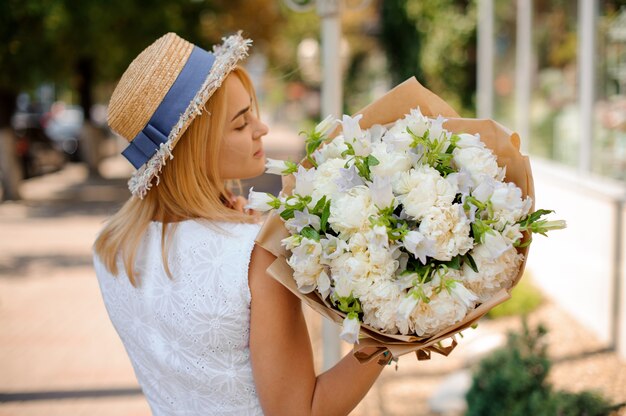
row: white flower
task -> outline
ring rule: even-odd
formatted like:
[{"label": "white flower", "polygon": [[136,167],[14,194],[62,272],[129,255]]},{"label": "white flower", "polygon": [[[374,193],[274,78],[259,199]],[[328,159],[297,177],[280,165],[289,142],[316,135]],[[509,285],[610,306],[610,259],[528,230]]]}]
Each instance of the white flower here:
[{"label": "white flower", "polygon": [[293,172],[296,165],[295,163],[281,160],[277,160],[269,158],[267,158],[266,163],[266,173],[271,174],[281,175],[285,175]]},{"label": "white flower", "polygon": [[456,281],[453,284],[451,288],[451,293],[454,298],[468,308],[473,307],[478,298],[473,292],[469,290],[460,282]]},{"label": "white flower", "polygon": [[359,124],[360,119],[364,116],[361,114],[359,114],[354,117],[351,117],[347,115],[343,115],[341,122],[343,131],[342,134],[347,142],[351,142],[357,139],[361,139],[364,135]]},{"label": "white flower", "polygon": [[286,249],[291,251],[293,249],[301,244],[302,236],[298,234],[294,234],[290,236],[281,240],[281,245],[283,245]]},{"label": "white flower", "polygon": [[389,207],[393,205],[394,201],[394,197],[391,184],[391,179],[387,177],[374,176],[373,181],[369,184],[369,188],[371,193],[372,203],[380,209],[384,209]]},{"label": "white flower", "polygon": [[302,231],[302,229],[310,225],[313,229],[319,230],[321,225],[320,218],[316,215],[310,214],[306,208],[302,211],[294,210],[294,217],[290,219],[285,222],[285,226],[290,232],[294,233],[298,233]]},{"label": "white flower", "polygon": [[502,288],[508,288],[516,276],[524,255],[518,253],[514,247],[511,247],[496,259],[492,258],[490,253],[484,245],[480,245],[470,252],[475,262],[479,273],[474,272],[466,263],[462,268],[463,284],[478,296],[481,303],[487,300],[496,292]]},{"label": "white flower", "polygon": [[479,183],[476,187],[472,192],[472,196],[481,202],[486,203],[490,199],[492,194],[493,194],[496,181],[492,179],[485,178],[485,180]]},{"label": "white flower", "polygon": [[407,233],[403,239],[404,246],[408,252],[412,254],[424,264],[427,262],[426,257],[432,257],[436,254],[435,243],[432,239],[426,238],[423,234],[416,230],[412,230]]},{"label": "white flower", "polygon": [[268,193],[260,192],[255,192],[251,187],[248,197],[248,201],[245,208],[263,212],[270,210],[275,207],[271,204],[278,199]]},{"label": "white flower", "polygon": [[414,135],[419,136],[423,136],[426,130],[430,129],[431,125],[431,120],[422,114],[419,107],[418,108],[412,109],[408,115],[402,120],[400,126],[404,125],[406,129],[411,131]]},{"label": "white flower", "polygon": [[370,169],[371,173],[375,176],[387,176],[391,177],[401,172],[408,171],[412,165],[412,158],[406,153],[408,152],[395,151],[384,142],[380,142],[373,145],[371,154],[379,161],[379,165],[371,166]]},{"label": "white flower", "polygon": [[342,330],[340,334],[340,338],[346,342],[352,344],[358,343],[360,327],[360,324],[357,316],[352,314],[348,314],[344,320],[342,326]]},{"label": "white flower", "polygon": [[314,129],[316,133],[322,136],[326,136],[334,130],[337,125],[338,120],[337,120],[331,115],[329,115],[318,124]]},{"label": "white flower", "polygon": [[406,127],[402,132],[398,129],[392,130],[386,132],[382,139],[383,142],[388,144],[388,148],[392,151],[399,152],[405,152],[409,150],[411,145],[413,142],[413,138],[407,131],[406,133]]},{"label": "white flower", "polygon": [[316,241],[306,238],[302,238],[301,244],[293,249],[292,254],[287,261],[294,271],[294,278],[301,293],[309,293],[315,289],[319,275],[324,270],[320,263],[321,245]]},{"label": "white flower", "polygon": [[492,259],[496,259],[502,255],[503,253],[511,248],[511,243],[506,239],[498,232],[493,230],[485,233],[484,236],[484,241],[482,244],[485,250],[484,253]]},{"label": "white flower", "polygon": [[457,147],[463,148],[476,147],[481,149],[485,147],[484,143],[480,139],[480,134],[473,134],[461,133],[456,135],[460,138],[457,142]]},{"label": "white flower", "polygon": [[322,270],[317,279],[317,289],[321,296],[322,295],[323,299],[327,298],[330,292],[331,283],[328,275],[325,270]]},{"label": "white flower", "polygon": [[353,165],[351,165],[347,168],[343,168],[343,167],[339,169],[339,176],[335,183],[339,192],[345,192],[357,186],[364,185],[364,180],[358,173],[357,168]]},{"label": "white flower", "polygon": [[364,313],[363,322],[364,323],[387,333],[396,333],[397,331],[395,323],[398,306],[401,300],[401,293],[399,288],[394,282],[384,279],[375,279],[368,291],[360,299],[362,308]]},{"label": "white flower", "polygon": [[332,199],[339,190],[337,184],[341,177],[341,170],[345,166],[345,161],[341,159],[329,159],[318,165],[317,169],[315,169],[314,180],[314,189],[312,193],[312,204],[314,204],[325,195],[329,198]]},{"label": "white flower", "polygon": [[419,303],[419,298],[413,294],[409,293],[409,295],[403,298],[401,302],[399,303],[397,313],[401,319],[407,320],[413,311]]},{"label": "white flower", "polygon": [[460,205],[456,204],[446,207],[434,207],[428,210],[419,227],[419,231],[427,238],[435,241],[435,252],[433,256],[436,260],[447,261],[460,254],[464,254],[473,247],[473,239],[469,236],[470,230],[470,225]]},{"label": "white flower", "polygon": [[448,131],[443,128],[443,124],[448,120],[439,115],[436,120],[431,119],[431,122],[429,136],[431,141],[436,139],[441,141],[443,134],[447,138],[449,138],[450,134]]},{"label": "white flower", "polygon": [[513,183],[499,182],[497,187],[494,190],[491,196],[491,200],[494,210],[520,210],[523,205],[522,194],[520,189]]},{"label": "white flower", "polygon": [[377,210],[371,200],[369,189],[364,186],[357,186],[331,200],[331,212],[328,221],[332,228],[342,236],[349,236],[369,226],[369,216],[376,214]]},{"label": "white flower", "polygon": [[479,183],[483,180],[483,176],[486,176],[490,178],[496,178],[500,172],[495,157],[488,148],[472,147],[464,148],[458,147],[453,150],[453,158],[454,162],[458,168],[467,170],[475,183]]},{"label": "white flower", "polygon": [[454,188],[452,183],[447,181],[432,167],[423,165],[406,173],[401,174],[399,180],[394,183],[394,192],[405,195],[399,195],[400,202],[403,204],[404,212],[408,215],[420,221],[432,206],[443,206],[450,205],[455,198],[457,189]]},{"label": "white flower", "polygon": [[315,171],[314,167],[308,170],[302,166],[299,166],[298,171],[294,175],[296,180],[296,184],[294,189],[294,193],[302,196],[306,196],[311,195],[314,189]]},{"label": "white flower", "polygon": [[358,114],[354,118],[344,114],[342,121],[344,141],[352,146],[356,156],[367,156],[371,151],[371,134],[369,131],[363,132],[360,127],[359,121],[362,117],[362,114]]},{"label": "white flower", "polygon": [[334,259],[345,253],[348,249],[348,245],[345,241],[327,233],[326,237],[321,239],[320,242],[322,246],[322,262],[325,264],[330,264],[329,262]]},{"label": "white flower", "polygon": [[465,195],[469,194],[474,184],[470,174],[464,169],[462,169],[458,172],[454,172],[447,175],[445,179],[449,182],[453,188],[458,190],[458,193]]},{"label": "white flower", "polygon": [[333,141],[324,145],[313,153],[313,156],[318,165],[324,162],[329,159],[338,158],[342,158],[341,154],[349,148],[345,145],[344,136],[340,135],[331,140]]}]

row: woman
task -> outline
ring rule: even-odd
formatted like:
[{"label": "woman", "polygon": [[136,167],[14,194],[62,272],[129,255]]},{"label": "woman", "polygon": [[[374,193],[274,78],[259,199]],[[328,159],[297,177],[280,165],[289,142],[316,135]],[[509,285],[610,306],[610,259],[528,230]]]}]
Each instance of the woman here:
[{"label": "woman", "polygon": [[253,415],[329,415],[349,413],[364,396],[391,357],[362,366],[350,353],[331,369],[317,377],[314,372],[311,346],[299,300],[265,272],[275,258],[253,242],[259,228],[257,214],[244,212],[245,199],[233,196],[226,183],[263,174],[265,161],[261,139],[269,130],[258,118],[255,93],[247,73],[236,64],[246,55],[249,42],[238,35],[228,37],[214,53],[206,52],[171,33],[160,38],[137,57],[123,75],[110,101],[109,120],[110,127],[131,142],[123,153],[138,170],[128,182],[133,195],[107,223],[94,244],[94,264],[108,313],[126,348],[143,391],[155,415],[194,414]]}]

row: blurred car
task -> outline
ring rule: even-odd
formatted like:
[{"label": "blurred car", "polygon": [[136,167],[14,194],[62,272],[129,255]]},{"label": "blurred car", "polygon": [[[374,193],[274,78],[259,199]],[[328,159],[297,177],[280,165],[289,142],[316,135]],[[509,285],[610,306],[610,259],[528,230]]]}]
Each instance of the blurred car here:
[{"label": "blurred car", "polygon": [[46,135],[55,142],[72,161],[80,161],[80,153],[79,149],[80,143],[80,134],[84,121],[84,114],[80,106],[72,105],[67,105],[61,102],[58,102],[53,104],[49,112],[45,114],[42,122]]},{"label": "blurred car", "polygon": [[12,119],[12,124],[16,140],[15,150],[22,173],[25,179],[41,175],[61,169],[64,165],[67,159],[65,154],[60,144],[50,138],[46,133],[42,123],[42,114],[34,112],[16,112]]}]

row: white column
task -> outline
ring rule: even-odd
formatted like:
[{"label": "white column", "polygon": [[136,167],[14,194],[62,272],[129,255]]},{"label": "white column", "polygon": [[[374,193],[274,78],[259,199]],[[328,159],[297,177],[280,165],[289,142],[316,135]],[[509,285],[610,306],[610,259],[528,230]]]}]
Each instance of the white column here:
[{"label": "white column", "polygon": [[[341,42],[340,0],[317,0],[318,12],[321,18],[322,56],[322,78],[321,107],[322,119],[330,114],[338,118],[341,116],[342,106],[342,88],[340,48]],[[324,370],[328,369],[338,362],[341,356],[341,351],[338,326],[324,318],[322,333],[323,339],[323,352],[324,356],[323,363]]]},{"label": "white column", "polygon": [[477,84],[477,114],[479,118],[493,118],[493,93],[494,73],[493,69],[494,65],[494,13],[493,0],[479,0],[478,5],[478,43]]},{"label": "white column", "polygon": [[578,50],[579,98],[580,117],[579,158],[578,166],[581,173],[588,173],[591,169],[591,160],[593,133],[593,116],[595,93],[595,26],[598,8],[597,0],[578,0],[578,22],[579,46]]},{"label": "white column", "polygon": [[530,111],[531,89],[532,57],[532,0],[517,0],[516,52],[515,75],[515,110],[516,114],[515,121],[515,128],[521,139],[521,146],[523,153],[528,153],[530,137]]}]

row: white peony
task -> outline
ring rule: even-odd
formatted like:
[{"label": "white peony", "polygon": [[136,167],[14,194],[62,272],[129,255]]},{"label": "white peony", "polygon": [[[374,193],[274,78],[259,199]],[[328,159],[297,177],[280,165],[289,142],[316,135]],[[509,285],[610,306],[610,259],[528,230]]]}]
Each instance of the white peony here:
[{"label": "white peony", "polygon": [[313,205],[325,195],[332,199],[338,191],[337,183],[341,176],[340,170],[344,167],[346,160],[333,158],[327,160],[323,163],[319,165],[315,171],[313,184],[314,189],[311,195]]},{"label": "white peony", "polygon": [[457,189],[453,186],[454,184],[447,181],[433,168],[429,166],[420,166],[416,169],[413,169],[406,173],[401,174],[399,179],[394,184],[394,192],[400,195],[398,197],[404,208],[404,212],[408,215],[420,221],[430,208],[434,206],[440,207],[450,205],[456,196]]},{"label": "white peony", "polygon": [[446,207],[433,207],[426,212],[419,226],[419,230],[426,238],[435,241],[433,258],[443,261],[448,261],[459,254],[463,255],[473,247],[473,240],[470,236],[470,223],[464,213],[461,205],[456,204]]},{"label": "white peony", "polygon": [[302,238],[301,244],[292,250],[292,254],[287,261],[294,271],[294,278],[301,293],[309,293],[315,289],[319,275],[323,271],[323,267],[320,263],[320,257],[322,250],[321,245],[316,241],[306,238]]},{"label": "white peony", "polygon": [[497,164],[496,159],[492,152],[488,148],[472,147],[462,148],[458,147],[453,150],[453,158],[454,162],[458,168],[467,170],[471,176],[473,181],[478,184],[482,181],[484,176],[491,178],[495,178],[499,175],[500,171]]},{"label": "white peony", "polygon": [[369,222],[369,217],[377,213],[377,209],[372,202],[369,190],[366,186],[357,186],[331,200],[331,212],[328,221],[333,230],[340,234],[340,237],[349,236],[357,232],[368,228]]},{"label": "white peony", "polygon": [[364,314],[364,323],[387,333],[397,333],[395,322],[398,306],[401,300],[401,292],[396,283],[386,279],[375,279],[372,284],[369,291],[360,298],[361,304]]},{"label": "white peony", "polygon": [[465,263],[462,269],[462,278],[464,285],[478,296],[480,301],[483,302],[487,300],[501,288],[509,288],[519,269],[519,267],[523,259],[523,255],[518,253],[512,246],[499,257],[495,259],[492,258],[491,253],[484,245],[478,245],[471,253],[479,272],[475,272]]},{"label": "white peony", "polygon": [[411,167],[413,162],[410,156],[404,151],[395,151],[384,142],[380,142],[373,145],[371,154],[379,161],[378,165],[369,167],[371,172],[374,176],[386,177],[384,176],[392,177],[399,173],[408,171]]}]

